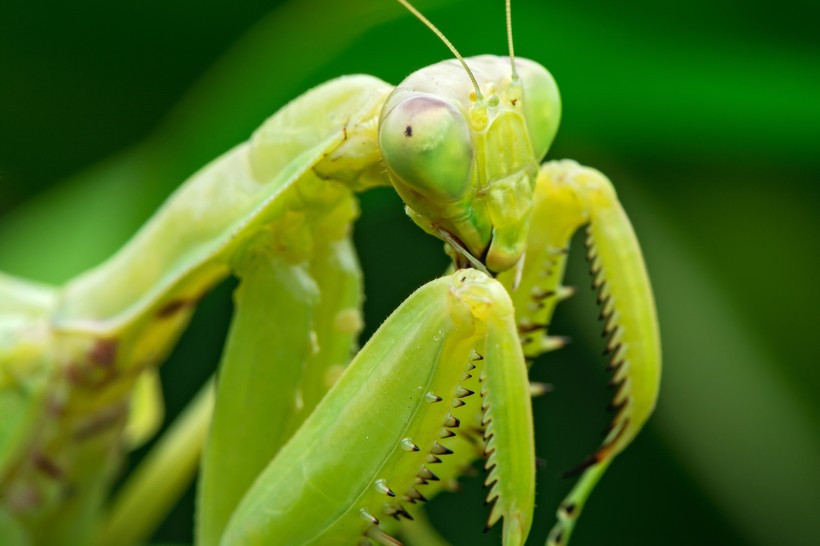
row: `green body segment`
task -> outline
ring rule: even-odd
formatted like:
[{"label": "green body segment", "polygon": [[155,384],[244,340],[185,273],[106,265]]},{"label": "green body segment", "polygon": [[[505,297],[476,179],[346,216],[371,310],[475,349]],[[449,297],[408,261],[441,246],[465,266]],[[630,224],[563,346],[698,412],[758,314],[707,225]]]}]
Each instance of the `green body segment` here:
[{"label": "green body segment", "polygon": [[533,218],[527,237],[523,268],[504,272],[497,277],[508,290],[515,305],[517,323],[524,353],[530,360],[545,352],[560,347],[563,343],[560,337],[548,337],[548,328],[558,303],[571,295],[574,291],[562,284],[571,237],[582,226],[589,221],[589,213],[584,207],[578,194],[571,185],[557,184],[547,174],[547,163],[540,171],[534,194]]},{"label": "green body segment", "polygon": [[[228,275],[248,243],[270,231],[272,222],[306,222],[322,234],[314,249],[318,252],[336,252],[349,268],[356,264],[328,244],[344,237],[356,208],[350,199],[322,207],[337,194],[325,190],[336,181],[356,189],[387,183],[378,166],[378,150],[360,144],[375,141],[376,119],[389,87],[373,77],[358,76],[336,79],[295,100],[272,117],[254,135],[250,143],[239,146],[194,175],[116,256],[57,291],[43,288],[18,291],[20,282],[3,279],[0,289],[16,295],[1,302],[20,313],[26,333],[39,336],[29,349],[26,336],[11,336],[0,349],[9,356],[0,368],[0,402],[14,417],[0,428],[0,457],[7,468],[0,476],[3,507],[29,531],[35,544],[83,543],[89,540],[122,455],[120,444],[128,418],[130,397],[142,373],[163,361],[188,322],[198,300],[216,283]],[[324,389],[310,385],[304,392],[314,405]],[[284,253],[282,241],[273,241],[273,250],[284,259],[298,259]],[[3,315],[0,333],[12,332],[14,324]],[[137,437],[150,428],[150,418],[137,428]],[[326,326],[336,317],[317,317]],[[344,335],[328,344],[345,345]],[[41,307],[42,322],[31,314]],[[143,407],[140,418],[151,414]]]},{"label": "green body segment", "polygon": [[612,377],[610,383],[616,391],[610,406],[615,412],[608,434],[599,450],[582,465],[586,467],[578,482],[558,509],[558,522],[550,532],[548,546],[561,546],[567,543],[586,499],[614,457],[629,445],[654,410],[660,385],[661,363],[660,339],[653,295],[641,252],[633,229],[616,196],[611,182],[598,171],[567,161],[544,167],[544,175],[557,184],[568,184],[577,192],[585,209],[590,212],[587,242],[588,253],[603,320]]},{"label": "green body segment", "polygon": [[105,516],[105,522],[100,525],[92,543],[98,546],[134,546],[144,544],[187,488],[196,474],[212,415],[214,403],[214,386],[212,381],[208,381],[135,469],[130,478],[116,493]]},{"label": "green body segment", "polygon": [[[257,479],[231,520],[221,544],[266,544],[274,537],[277,544],[290,545],[354,543],[363,536],[385,541],[379,520],[405,512],[414,498],[424,494],[426,484],[436,480],[436,459],[447,458],[447,432],[460,412],[475,412],[478,396],[461,385],[467,371],[475,368],[475,348],[487,340],[488,324],[498,307],[510,308],[508,297],[498,283],[475,271],[463,271],[430,283],[412,295],[378,330],[303,426]],[[522,360],[502,363],[520,378],[525,374]],[[493,337],[498,345],[515,345],[517,341],[503,334]],[[531,430],[526,430],[526,423],[516,423],[517,431],[531,440]],[[532,507],[532,497],[520,504]],[[526,493],[516,492],[516,496],[527,497]],[[502,420],[500,428],[509,424]]]},{"label": "green body segment", "polygon": [[489,329],[485,347],[486,377],[482,383],[482,401],[486,459],[484,466],[487,471],[485,485],[490,488],[487,501],[495,500],[487,523],[489,527],[504,517],[503,545],[523,544],[529,532],[534,508],[535,482],[535,459],[532,412],[527,371],[517,333],[513,306],[503,307],[497,303],[488,317]]},{"label": "green body segment", "polygon": [[[240,145],[202,169],[183,185],[123,249],[104,264],[69,283],[63,291],[55,319],[60,329],[96,332],[116,332],[164,304],[175,302],[193,304],[217,280],[227,275],[232,252],[279,214],[283,205],[281,195],[307,172],[314,169],[325,177],[332,176],[365,185],[386,182],[369,178],[377,169],[378,153],[353,154],[349,152],[350,143],[362,138],[372,139],[373,126],[389,86],[377,79],[365,76],[352,76],[338,79],[315,89],[284,107],[257,130],[250,142]],[[351,164],[322,166],[343,148]]]},{"label": "green body segment", "polygon": [[[288,214],[245,248],[233,267],[241,281],[235,296],[235,313],[219,375],[219,394],[202,469],[197,519],[197,543],[206,546],[218,544],[227,521],[250,485],[317,404],[351,357],[360,327],[361,279],[356,257],[347,233],[357,211],[350,191],[337,183],[323,192],[324,207],[317,203],[305,204],[302,213],[308,216],[297,225],[294,219],[299,207],[291,207]],[[333,215],[340,223],[331,233],[323,232],[320,217]]]},{"label": "green body segment", "polygon": [[[40,437],[43,422],[53,400],[53,387],[60,374],[53,364],[54,337],[50,327],[50,320],[56,301],[56,293],[53,289],[0,274],[0,417],[0,521],[0,544],[37,544],[41,537],[59,536],[74,529],[64,515],[82,506],[82,502],[63,503],[48,527],[38,528],[33,534],[29,526],[36,517],[19,517],[36,501],[41,497],[59,501],[60,489],[43,469],[59,472],[59,468],[39,450],[31,451],[32,438]],[[87,520],[82,514],[75,513],[74,521]],[[36,473],[37,466],[49,465]],[[63,538],[58,538],[53,544],[60,544]],[[89,484],[89,489],[93,489],[95,484]]]},{"label": "green body segment", "polygon": [[[654,299],[637,237],[617,198],[611,182],[599,172],[571,161],[545,163],[539,176],[539,184],[552,198],[542,200],[545,207],[560,208],[567,221],[563,229],[570,232],[588,223],[586,242],[591,269],[604,323],[604,333],[608,336],[607,351],[611,358],[609,367],[613,374],[612,385],[617,390],[612,402],[617,410],[611,431],[595,458],[599,461],[614,456],[630,443],[654,409],[659,389],[661,368],[660,341]],[[549,215],[559,227],[564,223]],[[575,224],[573,218],[581,221]]]},{"label": "green body segment", "polygon": [[56,295],[53,289],[0,274],[0,417],[0,482],[10,466],[25,448],[30,432],[45,401],[45,394],[52,371],[49,366],[47,348],[51,340],[48,321],[56,300]]},{"label": "green body segment", "polygon": [[34,318],[41,317],[50,312],[54,305],[56,293],[53,288],[14,277],[0,272],[0,320],[4,324],[17,318],[18,320],[24,317]]},{"label": "green body segment", "polygon": [[301,368],[311,350],[310,332],[311,310],[318,298],[318,289],[302,266],[289,264],[262,251],[258,256],[249,257],[240,273],[240,285],[234,296],[235,312],[218,377],[219,387],[215,413],[202,466],[202,476],[199,487],[197,526],[197,542],[203,546],[217,544],[225,524],[244,493],[290,433],[291,419],[297,414],[295,395],[299,386]]},{"label": "green body segment", "polygon": [[609,432],[601,448],[582,465],[583,474],[558,511],[559,522],[551,532],[550,546],[565,545],[587,498],[613,458],[631,442],[653,410],[658,393],[661,367],[660,344],[655,307],[646,270],[634,230],[618,201],[611,183],[599,172],[570,161],[544,163],[539,173],[535,193],[533,222],[528,235],[525,267],[517,280],[514,270],[498,276],[510,292],[516,308],[518,328],[525,354],[530,358],[563,345],[562,338],[548,337],[548,326],[557,302],[569,296],[573,291],[561,285],[571,236],[582,226],[588,225],[588,254],[600,303],[605,332],[609,336],[608,351],[611,355],[612,384],[617,390],[611,405],[616,411]]},{"label": "green body segment", "polygon": [[7,546],[31,546],[26,532],[14,518],[4,510],[0,508],[0,544]]}]

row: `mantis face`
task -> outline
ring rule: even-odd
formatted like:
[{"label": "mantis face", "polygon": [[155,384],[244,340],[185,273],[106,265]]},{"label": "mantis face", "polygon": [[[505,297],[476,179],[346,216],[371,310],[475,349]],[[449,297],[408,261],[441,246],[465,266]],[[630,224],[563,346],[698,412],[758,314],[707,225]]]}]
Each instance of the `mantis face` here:
[{"label": "mantis face", "polygon": [[495,273],[507,270],[517,263],[524,251],[538,164],[545,155],[556,133],[560,118],[560,100],[556,84],[547,70],[532,61],[517,58],[516,66],[520,79],[512,75],[508,58],[488,55],[467,59],[479,87],[489,98],[477,98],[474,88],[455,60],[444,61],[413,73],[398,86],[385,103],[380,119],[379,146],[393,184],[407,206],[407,212],[420,227],[467,253]]}]

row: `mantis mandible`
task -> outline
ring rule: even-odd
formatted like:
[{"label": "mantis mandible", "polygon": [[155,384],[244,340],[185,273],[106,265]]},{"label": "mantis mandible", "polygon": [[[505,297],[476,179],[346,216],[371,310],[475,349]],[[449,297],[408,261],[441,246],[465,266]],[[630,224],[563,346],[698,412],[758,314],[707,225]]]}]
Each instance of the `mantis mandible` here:
[{"label": "mantis mandible", "polygon": [[[154,519],[133,523],[134,506],[171,503],[202,455],[196,534],[198,544],[400,544],[397,535],[412,544],[413,532],[398,522],[424,517],[419,507],[483,456],[490,509],[488,528],[501,520],[504,545],[525,543],[534,513],[535,461],[528,367],[534,358],[565,343],[547,332],[555,306],[572,292],[561,284],[571,235],[586,225],[588,251],[611,356],[614,418],[601,447],[578,468],[579,481],[559,507],[548,545],[566,545],[586,499],[614,457],[632,441],[654,409],[660,377],[660,345],[653,298],[637,239],[608,178],[571,160],[541,163],[557,131],[561,108],[557,86],[546,68],[514,55],[508,0],[509,57],[461,57],[437,29],[404,0],[398,0],[440,36],[456,57],[414,72],[396,88],[368,76],[341,77],[309,91],[272,116],[250,138],[193,175],[117,255],[60,287],[43,286],[4,275],[0,279],[0,544],[128,544],[144,538]],[[358,213],[355,194],[377,186],[392,186],[402,198],[411,221],[444,243],[454,270],[417,290],[392,314],[348,365],[361,327],[361,277],[349,233]],[[209,387],[110,507],[105,502],[123,452],[145,440],[156,429],[156,367],[167,356],[203,295],[228,275],[239,277],[235,309],[215,393]]]}]

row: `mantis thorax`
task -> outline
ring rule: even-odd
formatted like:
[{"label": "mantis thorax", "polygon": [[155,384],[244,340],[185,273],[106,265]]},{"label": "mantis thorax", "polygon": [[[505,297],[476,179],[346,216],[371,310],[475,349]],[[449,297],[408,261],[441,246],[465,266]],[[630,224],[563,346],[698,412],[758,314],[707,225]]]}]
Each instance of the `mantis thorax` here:
[{"label": "mantis thorax", "polygon": [[520,80],[512,77],[508,57],[481,56],[466,59],[486,99],[477,98],[475,90],[455,60],[444,61],[413,73],[398,86],[385,103],[380,120],[379,145],[393,185],[406,204],[408,214],[424,230],[463,249],[493,272],[505,271],[516,264],[524,252],[537,168],[553,139],[560,117],[560,100],[555,82],[546,70],[534,62],[523,59],[516,60]]}]

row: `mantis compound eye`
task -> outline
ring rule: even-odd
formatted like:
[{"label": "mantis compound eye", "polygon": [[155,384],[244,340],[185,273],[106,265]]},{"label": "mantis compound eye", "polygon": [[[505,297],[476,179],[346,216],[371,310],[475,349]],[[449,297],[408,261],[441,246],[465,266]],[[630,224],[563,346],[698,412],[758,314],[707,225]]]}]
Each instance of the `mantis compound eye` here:
[{"label": "mantis compound eye", "polygon": [[393,175],[399,194],[406,195],[408,188],[432,201],[454,202],[464,196],[470,186],[473,153],[469,127],[462,113],[450,103],[430,96],[416,95],[399,103],[384,116],[379,131],[379,143],[385,163]]},{"label": "mantis compound eye", "polygon": [[537,63],[518,60],[517,65],[523,89],[524,97],[523,109],[528,131],[532,144],[534,154],[538,161],[542,160],[546,154],[557,132],[561,115],[561,104],[560,97],[556,82],[548,71]]}]

